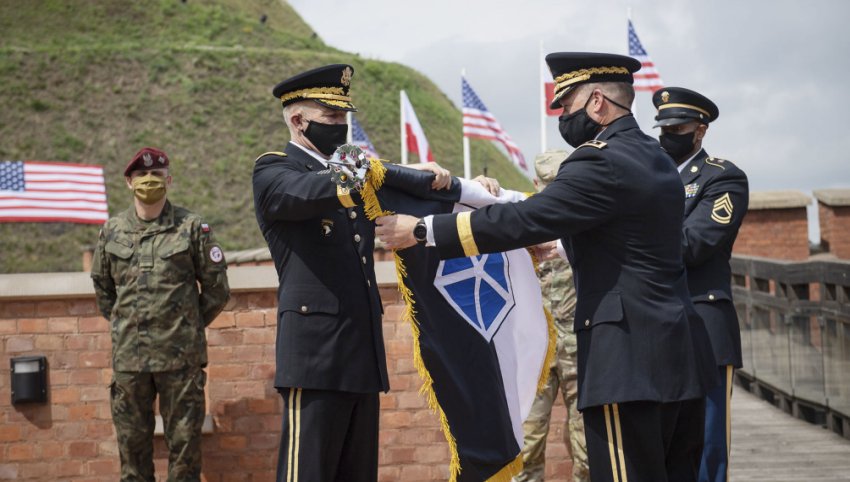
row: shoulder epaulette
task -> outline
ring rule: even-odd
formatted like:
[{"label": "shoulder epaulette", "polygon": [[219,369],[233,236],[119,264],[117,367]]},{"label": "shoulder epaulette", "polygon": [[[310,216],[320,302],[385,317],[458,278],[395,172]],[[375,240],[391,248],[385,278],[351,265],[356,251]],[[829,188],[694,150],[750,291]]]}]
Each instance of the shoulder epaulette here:
[{"label": "shoulder epaulette", "polygon": [[588,146],[589,147],[593,147],[598,149],[602,149],[606,147],[608,143],[598,140],[590,140],[580,145],[577,149]]},{"label": "shoulder epaulette", "polygon": [[256,162],[261,158],[267,155],[276,155],[281,157],[285,157],[288,155],[283,152],[275,151],[271,151],[262,154],[255,159],[255,163]]},{"label": "shoulder epaulette", "polygon": [[705,159],[705,163],[719,168],[723,170],[725,170],[724,162],[728,162],[724,159],[722,159],[713,157],[709,157]]}]

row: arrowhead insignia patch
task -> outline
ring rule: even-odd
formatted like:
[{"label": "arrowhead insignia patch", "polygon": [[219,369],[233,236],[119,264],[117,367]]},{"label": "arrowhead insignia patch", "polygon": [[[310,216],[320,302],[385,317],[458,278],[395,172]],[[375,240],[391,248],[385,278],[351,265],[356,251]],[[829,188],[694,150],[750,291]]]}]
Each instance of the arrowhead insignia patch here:
[{"label": "arrowhead insignia patch", "polygon": [[715,200],[711,214],[711,219],[717,223],[725,225],[730,223],[731,221],[734,206],[728,193],[725,194],[716,200]]},{"label": "arrowhead insignia patch", "polygon": [[465,258],[458,258],[441,261],[434,281],[434,285],[456,312],[489,342],[515,305],[515,301],[508,272],[509,263],[507,257],[502,253],[494,253]]}]

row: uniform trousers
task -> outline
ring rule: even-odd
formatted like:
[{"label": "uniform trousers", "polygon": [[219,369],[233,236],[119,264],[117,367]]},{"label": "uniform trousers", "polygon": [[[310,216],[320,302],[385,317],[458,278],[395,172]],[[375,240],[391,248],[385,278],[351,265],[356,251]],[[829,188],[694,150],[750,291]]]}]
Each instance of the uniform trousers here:
[{"label": "uniform trousers", "polygon": [[703,442],[705,398],[691,400],[666,403],[644,401],[619,403],[585,408],[583,412],[591,480],[597,482],[696,482]]},{"label": "uniform trousers", "polygon": [[378,451],[379,399],[378,393],[361,393],[293,388],[277,388],[283,400],[284,409],[277,472],[277,482],[375,482],[377,478]]},{"label": "uniform trousers", "polygon": [[727,482],[729,475],[729,457],[731,446],[731,412],[730,407],[731,401],[733,369],[731,365],[719,367],[720,373],[721,385],[709,391],[706,397],[706,407],[704,445],[699,474],[699,482]]},{"label": "uniform trousers", "polygon": [[206,412],[204,390],[206,375],[201,367],[190,367],[185,369],[163,372],[114,372],[110,390],[110,402],[113,421],[116,431],[121,468],[121,482],[154,482],[153,444],[155,424],[154,400],[159,395],[159,408],[164,427],[165,440],[169,453],[167,482],[200,482],[201,470],[201,431]]}]

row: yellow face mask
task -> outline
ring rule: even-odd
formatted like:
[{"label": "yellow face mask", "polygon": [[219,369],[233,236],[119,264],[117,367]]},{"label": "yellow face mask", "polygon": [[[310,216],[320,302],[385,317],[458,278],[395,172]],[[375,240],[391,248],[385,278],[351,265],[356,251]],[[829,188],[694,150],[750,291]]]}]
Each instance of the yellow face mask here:
[{"label": "yellow face mask", "polygon": [[166,181],[164,177],[158,176],[151,173],[137,177],[132,180],[132,185],[135,197],[139,199],[142,203],[149,204],[154,204],[164,198],[166,193]]}]

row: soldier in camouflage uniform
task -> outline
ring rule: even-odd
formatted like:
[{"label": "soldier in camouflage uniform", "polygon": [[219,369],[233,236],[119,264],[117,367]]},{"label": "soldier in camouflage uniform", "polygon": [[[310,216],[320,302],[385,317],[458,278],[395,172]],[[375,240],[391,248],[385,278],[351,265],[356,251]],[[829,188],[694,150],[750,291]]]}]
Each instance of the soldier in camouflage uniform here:
[{"label": "soldier in camouflage uniform", "polygon": [[[551,303],[548,307],[553,317],[557,333],[556,356],[550,370],[547,385],[534,401],[530,414],[524,423],[524,446],[522,450],[524,469],[514,480],[521,482],[543,481],[546,443],[551,417],[551,410],[560,388],[567,412],[564,430],[564,440],[573,463],[572,478],[573,482],[585,482],[590,480],[587,462],[583,420],[577,409],[577,343],[572,327],[576,302],[576,294],[570,265],[563,259],[557,258],[540,263],[539,272],[544,299]],[[567,156],[566,151],[548,151],[535,158],[535,164],[541,189],[555,178],[560,164]]]},{"label": "soldier in camouflage uniform", "polygon": [[201,481],[201,429],[205,416],[205,367],[207,363],[205,329],[221,311],[230,296],[223,253],[209,229],[199,216],[168,202],[164,194],[171,181],[166,154],[154,148],[143,148],[133,158],[124,171],[128,187],[134,191],[134,205],[124,212],[108,220],[100,233],[93,262],[92,273],[98,308],[111,326],[113,378],[110,388],[111,410],[116,431],[121,465],[121,481],[154,481],[153,440],[155,422],[153,404],[157,394],[169,451],[168,482]]}]

